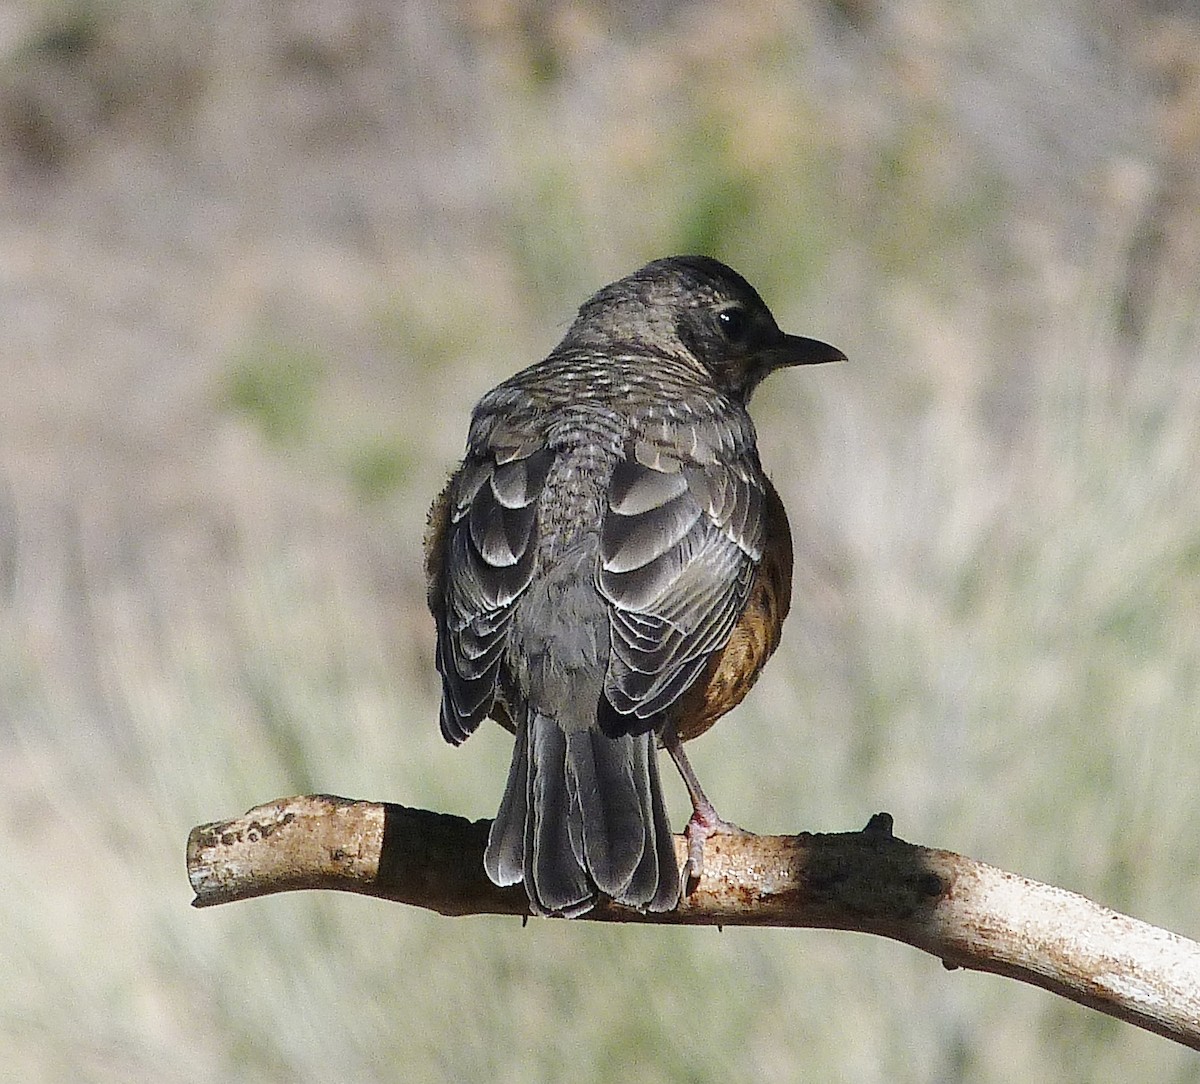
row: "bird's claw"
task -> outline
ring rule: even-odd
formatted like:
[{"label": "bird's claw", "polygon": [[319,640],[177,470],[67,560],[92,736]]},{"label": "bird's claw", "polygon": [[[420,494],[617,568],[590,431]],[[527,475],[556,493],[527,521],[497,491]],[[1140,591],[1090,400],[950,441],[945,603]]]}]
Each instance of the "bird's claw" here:
[{"label": "bird's claw", "polygon": [[682,872],[686,891],[692,891],[703,874],[704,842],[713,835],[747,835],[751,834],[737,825],[720,817],[712,806],[708,804],[706,808],[697,807],[689,820],[684,832],[687,845],[687,858]]}]

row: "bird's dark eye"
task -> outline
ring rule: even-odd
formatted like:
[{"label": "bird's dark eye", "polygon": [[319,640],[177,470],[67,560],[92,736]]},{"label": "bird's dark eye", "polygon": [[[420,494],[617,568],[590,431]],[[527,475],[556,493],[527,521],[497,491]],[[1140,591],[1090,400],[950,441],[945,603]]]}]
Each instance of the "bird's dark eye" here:
[{"label": "bird's dark eye", "polygon": [[734,306],[718,311],[717,316],[718,324],[725,338],[732,343],[743,343],[749,330],[750,322],[748,314],[745,309],[738,306]]}]

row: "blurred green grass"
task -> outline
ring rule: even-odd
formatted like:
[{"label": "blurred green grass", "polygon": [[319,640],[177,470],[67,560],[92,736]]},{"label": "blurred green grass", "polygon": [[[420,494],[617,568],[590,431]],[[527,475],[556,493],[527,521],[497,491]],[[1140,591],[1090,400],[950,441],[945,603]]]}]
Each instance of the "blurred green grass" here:
[{"label": "blurred green grass", "polygon": [[[287,793],[318,790],[490,817],[507,771],[509,737],[490,726],[457,751],[441,743],[420,554],[425,508],[459,453],[471,404],[488,386],[549,350],[588,291],[652,257],[695,248],[729,260],[759,286],[784,326],[838,343],[853,360],[831,371],[777,376],[755,402],[763,455],[791,510],[798,555],[794,608],[780,653],[739,713],[694,746],[693,760],[722,811],[753,829],[846,830],[886,808],[907,838],[960,850],[1196,937],[1200,510],[1200,418],[1194,213],[1195,25],[1181,15],[1032,6],[1011,18],[926,5],[657,5],[652,14],[614,5],[384,10],[356,4],[180,6],[146,3],[10,6],[0,27],[0,381],[0,862],[9,886],[0,903],[0,1077],[24,1081],[723,1080],[970,1081],[1199,1079],[1194,1063],[1170,1044],[999,978],[954,973],[902,946],[814,931],[594,929],[582,924],[443,919],[359,899],[302,895],[192,912],[181,852],[189,827]],[[668,783],[673,817],[685,817],[683,788]]]}]

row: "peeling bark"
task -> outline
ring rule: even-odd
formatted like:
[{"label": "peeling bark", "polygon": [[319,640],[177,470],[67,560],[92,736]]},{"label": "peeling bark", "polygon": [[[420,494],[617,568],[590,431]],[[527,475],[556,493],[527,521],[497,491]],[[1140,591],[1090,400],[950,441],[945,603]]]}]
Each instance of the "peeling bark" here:
[{"label": "peeling bark", "polygon": [[[705,842],[704,872],[672,913],[646,915],[611,903],[598,905],[583,919],[640,923],[815,927],[872,933],[907,943],[941,958],[947,966],[994,972],[1027,982],[1200,1050],[1200,944],[1105,908],[1078,895],[1019,877],[958,854],[911,845],[892,835],[890,815],[877,814],[862,832],[784,836],[718,835]],[[445,915],[529,915],[524,887],[498,888],[485,877],[482,860],[489,823],[395,805],[315,795],[286,798],[254,808],[241,818],[195,827],[188,840],[187,865],[197,908],[301,888],[349,891],[430,909]],[[677,857],[682,865],[686,843],[676,837]]]}]

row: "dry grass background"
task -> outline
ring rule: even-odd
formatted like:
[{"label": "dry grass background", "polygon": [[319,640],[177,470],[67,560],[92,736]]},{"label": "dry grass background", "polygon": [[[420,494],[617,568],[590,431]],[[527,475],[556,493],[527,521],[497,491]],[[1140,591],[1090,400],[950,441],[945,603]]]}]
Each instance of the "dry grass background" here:
[{"label": "dry grass background", "polygon": [[756,403],[763,454],[792,511],[800,564],[786,643],[748,704],[694,748],[698,768],[727,816],[761,830],[848,829],[886,808],[909,839],[961,850],[1198,937],[1200,712],[1200,361],[1195,282],[1200,264],[1200,22],[1184,3],[847,3],[477,4],[64,2],[0,3],[0,1079],[17,1081],[736,1080],[901,1081],[1200,1081],[1197,1060],[1168,1043],[999,978],[945,973],[935,961],[897,945],[816,932],[623,929],[429,916],[354,898],[294,896],[193,913],[181,857],[188,828],[285,793],[318,790],[490,816],[503,783],[509,739],[493,726],[456,752],[441,744],[419,553],[425,506],[459,451],[470,405],[490,384],[549,349],[587,292],[652,257],[695,249],[729,260],[758,285],[785,326],[838,343],[850,365],[774,378]]}]

